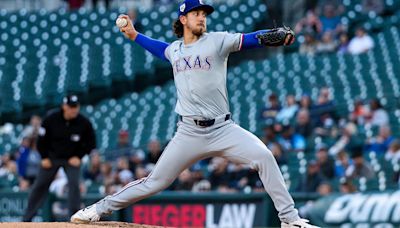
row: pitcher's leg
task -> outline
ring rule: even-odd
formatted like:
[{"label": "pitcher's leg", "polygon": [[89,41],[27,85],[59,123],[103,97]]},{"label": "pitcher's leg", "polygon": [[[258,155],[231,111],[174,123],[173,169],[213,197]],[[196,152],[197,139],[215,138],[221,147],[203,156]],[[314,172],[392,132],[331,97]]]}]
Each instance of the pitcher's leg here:
[{"label": "pitcher's leg", "polygon": [[246,130],[235,124],[233,124],[228,128],[224,128],[222,133],[220,133],[221,137],[217,143],[219,148],[224,151],[223,156],[231,161],[243,164],[247,164],[258,171],[260,178],[263,183],[265,189],[270,196],[274,203],[275,207],[279,213],[280,220],[284,222],[291,222],[299,219],[298,212],[294,207],[294,202],[285,185],[284,180],[276,161],[271,152],[256,136]]},{"label": "pitcher's leg", "polygon": [[164,189],[170,185],[182,171],[198,160],[203,158],[204,154],[202,152],[203,148],[202,141],[197,139],[194,137],[188,137],[184,135],[177,134],[170,142],[158,161],[153,170],[147,177],[132,182],[126,185],[123,189],[112,195],[106,197],[98,202],[96,206],[98,214],[108,214],[116,210],[124,208],[133,203],[148,197]]}]

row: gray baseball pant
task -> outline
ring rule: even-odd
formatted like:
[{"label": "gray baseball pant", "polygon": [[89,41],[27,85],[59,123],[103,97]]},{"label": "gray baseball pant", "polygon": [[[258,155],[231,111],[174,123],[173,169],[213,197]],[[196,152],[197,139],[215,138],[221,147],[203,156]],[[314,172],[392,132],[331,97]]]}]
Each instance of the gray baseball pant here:
[{"label": "gray baseball pant", "polygon": [[257,170],[262,181],[265,189],[270,196],[278,213],[280,220],[284,222],[292,222],[299,219],[298,212],[294,207],[294,202],[285,185],[284,180],[277,164],[271,152],[260,139],[248,131],[240,127],[231,120],[224,121],[225,115],[216,118],[215,124],[209,127],[201,127],[197,126],[192,119],[184,117],[182,121],[179,121],[177,131],[175,135],[163,152],[152,172],[145,178],[134,181],[128,184],[115,194],[106,197],[97,203],[97,211],[100,215],[107,214],[126,207],[134,203],[157,193],[168,187],[177,177],[183,170],[189,167],[199,160],[204,159],[209,157],[220,156],[225,158],[232,162],[249,165],[253,169]]}]

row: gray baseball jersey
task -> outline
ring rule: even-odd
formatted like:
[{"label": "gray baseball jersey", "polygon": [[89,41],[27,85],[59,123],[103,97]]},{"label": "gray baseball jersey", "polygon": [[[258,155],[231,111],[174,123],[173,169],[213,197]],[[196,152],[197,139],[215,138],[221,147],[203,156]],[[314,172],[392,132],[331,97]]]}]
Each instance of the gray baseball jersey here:
[{"label": "gray baseball jersey", "polygon": [[229,113],[229,107],[226,82],[228,56],[232,52],[240,50],[242,38],[242,34],[232,34],[225,32],[215,32],[211,33],[205,33],[199,40],[192,44],[186,45],[180,40],[174,42],[166,48],[165,55],[172,65],[174,74],[175,85],[176,85],[178,98],[175,111],[182,116],[194,116],[202,118],[211,119],[224,114]]},{"label": "gray baseball jersey", "polygon": [[[242,128],[229,119],[229,108],[226,83],[227,63],[229,53],[240,50],[242,38],[241,34],[231,34],[224,32],[217,32],[213,33],[205,33],[194,43],[186,45],[181,41],[174,42],[165,49],[165,57],[172,63],[178,98],[176,108],[176,112],[182,116],[178,124],[178,129],[150,174],[145,178],[134,181],[128,184],[118,192],[103,199],[98,202],[96,208],[97,213],[101,215],[124,208],[133,203],[150,196],[168,187],[184,169],[188,168],[198,160],[214,156],[220,156],[237,163],[245,164],[258,171],[265,189],[271,197],[278,212],[281,221],[289,223],[299,219],[298,213],[294,206],[294,202],[287,190],[281,173],[272,153],[258,138],[248,131]],[[200,125],[198,119],[212,119],[211,124],[204,126]]]}]

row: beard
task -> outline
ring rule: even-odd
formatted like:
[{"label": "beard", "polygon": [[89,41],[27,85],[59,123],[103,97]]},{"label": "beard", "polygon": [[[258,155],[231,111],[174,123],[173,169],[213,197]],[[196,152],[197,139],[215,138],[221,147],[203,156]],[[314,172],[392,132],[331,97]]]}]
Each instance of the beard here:
[{"label": "beard", "polygon": [[205,25],[199,26],[201,25],[198,25],[193,28],[191,28],[192,34],[199,37],[204,34],[207,30]]}]

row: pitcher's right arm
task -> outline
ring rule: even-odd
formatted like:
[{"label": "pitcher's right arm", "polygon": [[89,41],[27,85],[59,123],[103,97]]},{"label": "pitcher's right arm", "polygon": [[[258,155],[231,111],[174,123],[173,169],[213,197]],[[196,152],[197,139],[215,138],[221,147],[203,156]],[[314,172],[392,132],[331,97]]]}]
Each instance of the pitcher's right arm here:
[{"label": "pitcher's right arm", "polygon": [[165,50],[169,45],[169,43],[150,38],[138,32],[137,31],[134,27],[128,15],[120,15],[119,18],[123,18],[127,20],[128,24],[124,27],[119,29],[123,34],[124,32],[125,37],[129,38],[130,40],[134,41],[148,51],[157,57],[163,60],[168,61],[164,54]]}]

